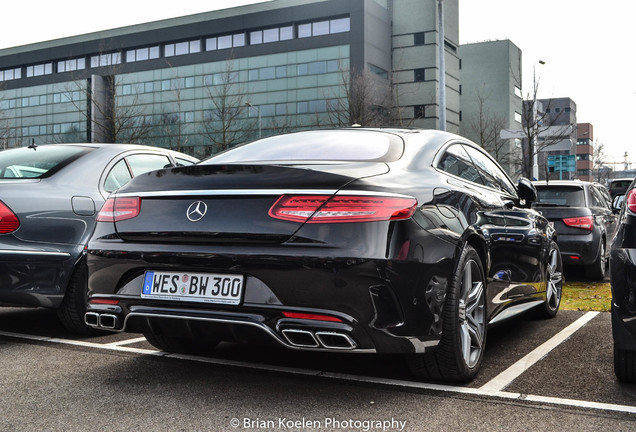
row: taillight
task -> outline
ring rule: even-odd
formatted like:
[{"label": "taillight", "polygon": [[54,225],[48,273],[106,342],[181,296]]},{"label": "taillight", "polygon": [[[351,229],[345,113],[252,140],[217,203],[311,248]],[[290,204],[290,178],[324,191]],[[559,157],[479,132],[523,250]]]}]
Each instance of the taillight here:
[{"label": "taillight", "polygon": [[571,227],[583,229],[591,231],[593,228],[593,220],[594,222],[593,216],[584,216],[586,217],[564,218],[563,220],[564,224]]},{"label": "taillight", "polygon": [[12,210],[7,207],[4,203],[0,202],[0,234],[5,234],[13,232],[19,228],[20,224],[19,220]]},{"label": "taillight", "polygon": [[406,219],[412,216],[417,205],[417,201],[412,198],[391,197],[383,196],[368,196],[346,195],[332,197],[324,195],[283,195],[269,210],[269,216],[279,219],[299,222],[318,223],[362,222]]},{"label": "taillight", "polygon": [[636,189],[631,189],[628,193],[626,198],[627,208],[632,212],[636,213]]},{"label": "taillight", "polygon": [[94,304],[113,305],[118,305],[120,300],[116,299],[115,299],[93,298],[95,299],[89,299],[89,304]]},{"label": "taillight", "polygon": [[97,216],[97,221],[102,222],[115,222],[133,218],[137,216],[140,211],[141,201],[141,197],[117,197],[113,198],[110,198],[105,202]]}]

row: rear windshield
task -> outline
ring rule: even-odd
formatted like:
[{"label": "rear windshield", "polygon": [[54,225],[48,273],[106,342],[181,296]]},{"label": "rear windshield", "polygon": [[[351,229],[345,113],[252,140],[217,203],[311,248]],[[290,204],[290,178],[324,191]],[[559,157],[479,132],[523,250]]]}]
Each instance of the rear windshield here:
[{"label": "rear windshield", "polygon": [[625,179],[627,180],[613,181],[611,182],[611,186],[609,186],[613,189],[621,189],[629,187],[632,181],[631,179]]},{"label": "rear windshield", "polygon": [[244,163],[274,161],[376,161],[389,162],[399,159],[403,151],[403,143],[397,136],[380,132],[356,130],[346,131],[314,131],[295,133],[270,137],[234,148],[205,160],[202,164],[237,163]]},{"label": "rear windshield", "polygon": [[555,187],[545,188],[537,187],[537,198],[536,205],[547,204],[557,205],[561,206],[582,207],[586,207],[584,190],[579,187]]},{"label": "rear windshield", "polygon": [[85,153],[93,150],[93,148],[72,146],[49,146],[44,145],[34,148],[22,148],[0,151],[0,179],[33,178],[42,178],[50,176],[65,166]]}]

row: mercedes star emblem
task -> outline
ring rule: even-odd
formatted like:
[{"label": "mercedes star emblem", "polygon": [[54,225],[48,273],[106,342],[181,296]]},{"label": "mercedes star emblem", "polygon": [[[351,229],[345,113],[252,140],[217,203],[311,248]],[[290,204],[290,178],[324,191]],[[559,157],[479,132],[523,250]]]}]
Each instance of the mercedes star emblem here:
[{"label": "mercedes star emblem", "polygon": [[196,222],[202,219],[205,215],[207,211],[207,204],[201,201],[196,201],[191,204],[188,208],[186,214],[188,219],[192,222]]}]

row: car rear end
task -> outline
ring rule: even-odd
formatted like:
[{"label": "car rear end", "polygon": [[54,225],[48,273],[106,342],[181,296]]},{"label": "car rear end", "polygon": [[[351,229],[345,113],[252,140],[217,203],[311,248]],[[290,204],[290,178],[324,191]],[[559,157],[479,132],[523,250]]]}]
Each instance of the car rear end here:
[{"label": "car rear end", "polygon": [[610,278],[612,294],[612,304],[611,308],[612,320],[612,329],[614,344],[614,353],[615,373],[619,380],[629,382],[636,383],[636,189],[633,182],[627,192],[619,219],[617,232],[610,249]]},{"label": "car rear end", "polygon": [[[420,352],[438,342],[441,328],[438,318],[446,282],[451,273],[454,245],[426,233],[410,218],[417,205],[415,197],[373,187],[365,179],[377,179],[389,171],[386,163],[376,161],[322,164],[314,163],[201,165],[159,171],[136,177],[130,184],[113,195],[99,215],[96,231],[88,246],[89,288],[88,325],[119,331],[152,332],[200,340],[275,342],[290,348],[307,349],[393,352]],[[431,248],[424,256],[409,260],[409,254],[417,252],[408,240],[417,236]],[[437,275],[424,300],[422,286]]]},{"label": "car rear end", "polygon": [[74,267],[83,252],[82,238],[87,236],[88,216],[85,210],[85,202],[90,198],[65,196],[59,191],[66,186],[57,183],[58,176],[67,168],[72,170],[73,162],[85,157],[94,150],[91,146],[71,145],[52,145],[6,150],[0,153],[0,302],[12,304],[51,307],[58,307],[64,295],[64,291]]},{"label": "car rear end", "polygon": [[587,195],[583,185],[574,183],[566,185],[562,184],[536,184],[538,198],[533,206],[553,225],[557,232],[562,257],[564,265],[586,266],[591,264],[597,259],[599,252],[599,239],[601,234],[599,228],[596,224],[593,212],[589,207]]}]

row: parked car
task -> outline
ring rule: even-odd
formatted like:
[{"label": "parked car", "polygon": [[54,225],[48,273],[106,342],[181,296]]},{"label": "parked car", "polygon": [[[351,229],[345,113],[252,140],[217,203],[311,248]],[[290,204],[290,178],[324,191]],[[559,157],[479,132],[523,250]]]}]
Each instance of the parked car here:
[{"label": "parked car", "polygon": [[636,185],[633,181],[628,188],[624,200],[620,200],[621,195],[616,195],[614,203],[617,210],[621,209],[617,224],[618,226],[616,235],[611,244],[610,255],[610,279],[612,295],[611,315],[612,319],[612,330],[614,346],[614,368],[616,377],[621,381],[636,384],[636,243]]},{"label": "parked car", "polygon": [[561,180],[563,181],[533,182],[537,189],[537,201],[533,204],[534,208],[543,214],[554,226],[558,234],[559,244],[564,265],[583,267],[587,278],[597,280],[605,278],[608,257],[607,246],[613,237],[616,229],[616,216],[612,209],[611,200],[605,188],[597,183],[574,180]]},{"label": "parked car", "polygon": [[55,308],[66,329],[79,333],[95,332],[84,324],[86,296],[85,246],[93,229],[97,212],[111,192],[128,182],[132,177],[153,169],[194,163],[198,160],[184,154],[147,146],[114,144],[52,144],[32,146],[0,151],[0,303]]},{"label": "parked car", "polygon": [[618,178],[610,180],[608,188],[610,195],[612,199],[617,195],[625,195],[628,188],[634,179],[635,178]]},{"label": "parked car", "polygon": [[99,213],[95,232],[88,245],[89,293],[86,323],[97,328],[143,333],[149,342],[165,352],[206,353],[222,341],[271,342],[292,349],[359,352],[406,353],[412,373],[421,377],[454,381],[471,380],[481,366],[488,326],[532,308],[549,318],[558,312],[562,285],[560,255],[555,232],[541,214],[520,206],[535,199],[536,191],[527,179],[515,186],[493,159],[478,146],[458,136],[440,131],[346,129],[299,132],[262,139],[230,150],[190,167],[165,169],[141,175],[112,195]]}]

